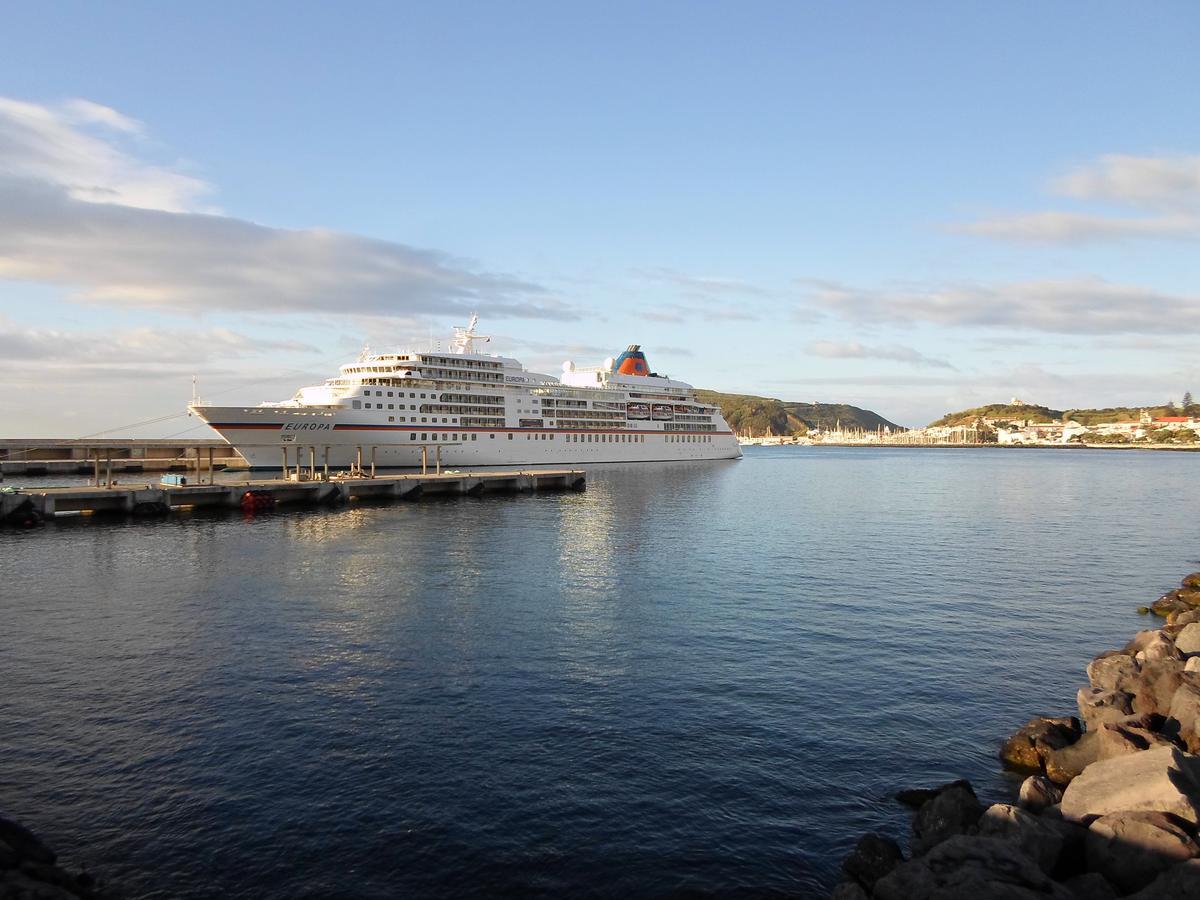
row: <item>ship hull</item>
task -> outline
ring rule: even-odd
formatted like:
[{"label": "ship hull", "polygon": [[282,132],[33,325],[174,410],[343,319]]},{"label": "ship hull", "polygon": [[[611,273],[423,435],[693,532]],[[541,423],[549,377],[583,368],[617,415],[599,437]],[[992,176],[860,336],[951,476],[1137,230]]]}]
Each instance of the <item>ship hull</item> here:
[{"label": "ship hull", "polygon": [[469,468],[493,466],[558,465],[736,459],[743,455],[732,432],[695,432],[627,429],[591,430],[508,428],[477,429],[449,426],[370,423],[361,412],[339,410],[315,412],[307,408],[197,407],[193,410],[245,458],[252,469],[277,469],[298,464],[348,468],[356,464],[386,468],[410,468],[439,462],[443,468]]}]

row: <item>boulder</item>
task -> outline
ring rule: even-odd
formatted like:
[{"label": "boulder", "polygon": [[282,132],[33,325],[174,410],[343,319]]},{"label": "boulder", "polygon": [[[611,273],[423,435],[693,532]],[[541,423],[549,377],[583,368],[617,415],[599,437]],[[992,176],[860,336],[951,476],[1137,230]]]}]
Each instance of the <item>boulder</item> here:
[{"label": "boulder", "polygon": [[1174,692],[1178,689],[1183,677],[1183,662],[1173,658],[1164,658],[1146,662],[1139,669],[1138,673],[1127,681],[1126,690],[1133,694],[1131,705],[1133,712],[1139,714],[1154,714],[1166,717]]},{"label": "boulder", "polygon": [[973,792],[973,788],[968,780],[962,779],[934,788],[923,788],[905,789],[896,793],[895,799],[901,803],[913,809],[918,809],[926,803],[950,788],[957,787],[962,787]]},{"label": "boulder", "polygon": [[1163,900],[1167,898],[1174,900],[1200,900],[1200,860],[1194,859],[1176,865],[1167,870],[1148,886],[1135,894],[1129,895],[1129,900]]},{"label": "boulder", "polygon": [[56,863],[56,854],[42,843],[40,839],[22,825],[7,819],[0,817],[0,841],[4,841],[14,851],[20,856],[26,859],[41,863],[52,864]]},{"label": "boulder", "polygon": [[903,861],[903,855],[897,843],[873,833],[868,833],[860,839],[851,853],[842,863],[843,871],[869,891],[873,889],[876,882]]},{"label": "boulder", "polygon": [[1076,900],[1116,900],[1118,895],[1115,889],[1101,874],[1093,872],[1088,872],[1065,880],[1062,882]]},{"label": "boulder", "polygon": [[1177,614],[1172,622],[1179,626],[1185,626],[1189,624],[1200,622],[1200,609],[1192,608],[1188,610]]},{"label": "boulder", "polygon": [[1086,823],[1110,813],[1147,810],[1169,813],[1191,822],[1200,822],[1200,759],[1173,747],[1163,747],[1092,763],[1071,781],[1064,793],[1061,809],[1063,817],[1068,820]]},{"label": "boulder", "polygon": [[20,859],[19,855],[11,847],[8,843],[0,839],[0,870],[15,868],[19,865]]},{"label": "boulder", "polygon": [[1178,746],[1175,740],[1148,727],[1144,723],[1145,717],[1131,717],[1125,720],[1104,725],[1098,732],[1097,744],[1098,748],[1097,759],[1102,760],[1155,748]]},{"label": "boulder", "polygon": [[913,834],[912,851],[915,856],[924,853],[951,836],[972,833],[975,829],[983,810],[970,785],[951,785],[918,809],[913,818],[912,825]]},{"label": "boulder", "polygon": [[1073,743],[1080,737],[1081,727],[1078,719],[1062,717],[1057,718],[1037,717],[1032,719],[1006,740],[1001,749],[1000,757],[1003,762],[1013,768],[1028,771],[1042,771],[1046,755],[1053,750],[1060,749]]},{"label": "boulder", "polygon": [[1200,656],[1194,656],[1187,659],[1184,668],[1184,672],[1200,672]]},{"label": "boulder", "polygon": [[1007,804],[994,804],[984,812],[978,823],[978,833],[982,836],[990,836],[1012,841],[1028,856],[1033,859],[1046,874],[1054,873],[1063,844],[1063,837],[1054,825],[1023,809]]},{"label": "boulder", "polygon": [[1148,885],[1167,869],[1200,854],[1200,848],[1181,820],[1161,812],[1141,811],[1108,814],[1097,819],[1090,825],[1087,843],[1088,868],[1103,875],[1123,893],[1133,892]]},{"label": "boulder", "polygon": [[1200,591],[1200,572],[1196,572],[1184,577],[1181,582],[1182,587],[1185,589],[1195,590]]},{"label": "boulder", "polygon": [[1088,731],[1074,745],[1047,754],[1045,765],[1046,776],[1058,785],[1067,785],[1087,767],[1098,759],[1099,747],[1099,735],[1097,731]]},{"label": "boulder", "polygon": [[1191,753],[1200,750],[1200,686],[1195,683],[1195,676],[1190,676],[1179,687],[1174,694],[1168,712],[1167,722],[1164,728],[1170,733],[1175,734]]},{"label": "boulder", "polygon": [[1062,798],[1062,791],[1048,776],[1035,775],[1027,778],[1023,781],[1019,789],[1018,804],[1021,808],[1037,813],[1050,806],[1060,803]]},{"label": "boulder", "polygon": [[847,879],[836,885],[830,895],[829,900],[870,900],[870,896],[866,890],[855,881]]},{"label": "boulder", "polygon": [[975,900],[1074,900],[1069,891],[1049,878],[1030,857],[1011,841],[995,837],[956,835],[932,849],[928,854],[900,865],[877,883],[873,896],[878,900],[950,900],[961,897]]},{"label": "boulder", "polygon": [[1155,639],[1151,640],[1146,646],[1135,655],[1135,660],[1141,663],[1157,660],[1178,658],[1178,653],[1172,640],[1167,634],[1160,630]]},{"label": "boulder", "polygon": [[[1185,657],[1200,654],[1200,623],[1193,622],[1184,625],[1175,639],[1175,648]],[[1192,612],[1200,612],[1200,610],[1192,610]]]},{"label": "boulder", "polygon": [[1089,682],[1093,688],[1103,691],[1125,690],[1124,682],[1136,674],[1139,666],[1132,656],[1115,651],[1111,651],[1094,658],[1087,668]]},{"label": "boulder", "polygon": [[1116,721],[1133,713],[1132,703],[1134,696],[1123,691],[1106,691],[1088,687],[1080,689],[1077,695],[1077,702],[1081,719],[1083,720],[1088,731],[1094,731],[1107,722]]}]

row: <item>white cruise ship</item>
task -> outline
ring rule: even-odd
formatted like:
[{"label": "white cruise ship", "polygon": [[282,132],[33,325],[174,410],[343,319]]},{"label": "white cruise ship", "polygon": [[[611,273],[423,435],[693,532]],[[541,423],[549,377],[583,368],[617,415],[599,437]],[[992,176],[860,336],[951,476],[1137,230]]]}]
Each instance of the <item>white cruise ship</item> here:
[{"label": "white cruise ship", "polygon": [[249,407],[221,407],[194,401],[189,408],[243,455],[252,468],[279,468],[290,465],[417,467],[437,461],[444,467],[462,467],[728,459],[741,457],[738,442],[716,406],[698,401],[691,385],[652,373],[638,344],[598,367],[580,368],[567,361],[559,378],[526,371],[517,360],[476,351],[488,338],[476,334],[477,316],[464,328],[457,328],[448,351],[364,353],[323,384],[302,389],[290,400]]}]

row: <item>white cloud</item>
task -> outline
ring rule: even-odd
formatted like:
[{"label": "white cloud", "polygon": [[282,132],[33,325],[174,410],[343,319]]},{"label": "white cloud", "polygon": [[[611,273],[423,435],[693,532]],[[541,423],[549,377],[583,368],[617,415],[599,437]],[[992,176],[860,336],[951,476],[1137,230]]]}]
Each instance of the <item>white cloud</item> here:
[{"label": "white cloud", "polygon": [[1005,240],[1056,243],[1077,243],[1132,239],[1200,237],[1200,155],[1140,156],[1111,154],[1061,175],[1052,181],[1050,187],[1054,193],[1086,201],[1114,202],[1134,209],[1154,211],[1150,216],[1116,216],[1104,213],[1042,211],[1024,214],[991,216],[974,222],[949,225],[947,230]]},{"label": "white cloud", "polygon": [[146,327],[118,330],[73,331],[24,327],[0,318],[0,370],[29,370],[29,362],[37,362],[39,373],[45,373],[48,367],[61,367],[73,372],[88,370],[91,378],[96,368],[135,372],[143,376],[164,371],[171,371],[216,359],[242,359],[279,351],[305,354],[318,351],[312,345],[290,340],[274,340],[248,336],[225,328],[190,330],[160,329]]},{"label": "white cloud", "polygon": [[1045,280],[993,285],[966,284],[912,289],[874,290],[824,282],[813,286],[810,296],[813,305],[853,322],[904,324],[921,323],[950,327],[975,327],[1068,334],[1171,334],[1200,331],[1200,298],[1166,294],[1138,286],[1115,284],[1094,277],[1069,280]]},{"label": "white cloud", "polygon": [[54,107],[0,97],[0,173],[10,179],[25,179],[64,190],[73,199],[96,203],[111,203],[140,208],[179,211],[199,209],[201,199],[211,191],[208,185],[198,178],[136,158],[120,145],[120,137],[141,134],[140,124],[112,109],[84,100],[73,100]]},{"label": "white cloud", "polygon": [[928,357],[909,347],[898,345],[869,346],[856,342],[840,342],[821,340],[808,345],[807,350],[812,355],[827,358],[856,359],[878,359],[902,362],[918,367],[954,369],[948,361]]},{"label": "white cloud", "polygon": [[1200,238],[1200,218],[1187,215],[1169,215],[1150,217],[1120,217],[1081,213],[1048,211],[1021,215],[1003,216],[967,223],[949,226],[948,231],[1009,240],[1055,243],[1066,243],[1145,238]]},{"label": "white cloud", "polygon": [[392,316],[467,314],[475,310],[490,316],[573,319],[577,313],[539,286],[514,276],[487,272],[444,253],[356,235],[318,229],[287,230],[205,212],[198,203],[209,187],[191,176],[144,162],[116,142],[119,137],[139,134],[142,126],[117,111],[80,99],[54,107],[0,98],[0,278],[23,279],[73,288],[72,298],[85,302],[198,314],[211,310],[282,313],[329,313]]},{"label": "white cloud", "polygon": [[668,268],[661,267],[650,269],[635,269],[633,275],[644,280],[669,284],[692,296],[705,297],[736,295],[755,297],[766,297],[772,295],[769,290],[740,279],[707,275],[692,275]]},{"label": "white cloud", "polygon": [[1081,199],[1113,201],[1133,206],[1156,208],[1200,208],[1200,155],[1142,156],[1111,154],[1102,156],[1096,162],[1067,173],[1054,180],[1052,187],[1056,192]]}]

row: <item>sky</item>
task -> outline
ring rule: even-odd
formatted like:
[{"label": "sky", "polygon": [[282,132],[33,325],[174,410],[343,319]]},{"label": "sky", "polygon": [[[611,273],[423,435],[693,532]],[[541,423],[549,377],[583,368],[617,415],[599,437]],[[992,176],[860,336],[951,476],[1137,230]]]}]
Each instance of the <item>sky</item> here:
[{"label": "sky", "polygon": [[0,437],[211,436],[185,409],[192,392],[221,405],[278,400],[334,374],[363,348],[428,348],[477,311],[491,349],[553,375],[567,359],[590,366],[638,342],[655,370],[701,387],[802,401],[853,403],[912,427],[956,409],[1017,397],[1058,408],[1161,404],[1200,391],[1200,11],[1196,3],[611,2],[597,3],[49,3],[9,5],[0,60]]}]

